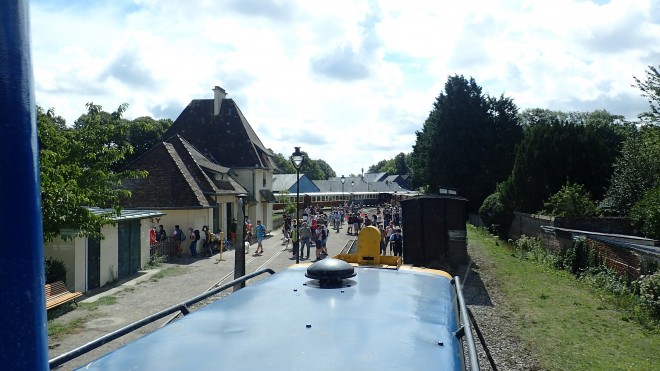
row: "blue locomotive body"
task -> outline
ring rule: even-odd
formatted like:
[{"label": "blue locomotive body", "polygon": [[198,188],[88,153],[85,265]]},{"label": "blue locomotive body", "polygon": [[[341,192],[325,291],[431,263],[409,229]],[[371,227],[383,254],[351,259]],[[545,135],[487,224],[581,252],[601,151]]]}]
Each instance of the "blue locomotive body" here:
[{"label": "blue locomotive body", "polygon": [[368,267],[355,267],[355,276],[343,279],[340,284],[325,287],[317,280],[306,277],[306,265],[297,265],[238,291],[90,363],[84,369],[110,370],[149,369],[218,369],[241,370],[276,369],[299,370],[382,370],[387,369],[414,370],[433,369],[464,370],[462,345],[456,334],[460,327],[454,286],[446,276],[407,267],[387,269]]}]

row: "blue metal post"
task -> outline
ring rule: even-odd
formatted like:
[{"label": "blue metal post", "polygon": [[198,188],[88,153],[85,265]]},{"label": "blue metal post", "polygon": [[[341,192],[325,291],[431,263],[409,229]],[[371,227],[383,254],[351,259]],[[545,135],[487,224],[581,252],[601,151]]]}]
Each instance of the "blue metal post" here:
[{"label": "blue metal post", "polygon": [[40,188],[35,107],[31,62],[28,7],[27,0],[0,0],[0,128],[2,133],[0,140],[0,225],[7,235],[17,237],[6,240],[3,256],[0,260],[0,280],[2,287],[0,298],[0,363],[4,370],[48,370],[47,328],[44,287],[45,282],[44,267],[43,234],[41,215]]}]

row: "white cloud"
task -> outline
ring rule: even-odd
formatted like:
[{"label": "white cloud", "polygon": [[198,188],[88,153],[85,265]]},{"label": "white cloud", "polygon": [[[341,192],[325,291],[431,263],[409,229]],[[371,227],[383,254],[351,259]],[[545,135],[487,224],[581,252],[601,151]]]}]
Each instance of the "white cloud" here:
[{"label": "white cloud", "polygon": [[286,1],[282,0],[168,1],[144,0],[73,3],[61,0],[36,0],[31,3],[32,40],[37,104],[54,108],[70,122],[84,112],[85,103],[92,101],[111,111],[124,102],[129,103],[128,118],[145,115],[175,119],[191,99],[212,98],[212,86],[221,85],[235,100],[266,146],[287,156],[299,145],[314,158],[324,159],[339,174],[359,173],[361,168],[412,150],[416,130],[420,130],[449,75],[460,74],[475,78],[486,94],[510,96],[521,109],[538,107],[562,110],[604,110],[634,118],[647,104],[632,85],[632,76],[643,76],[646,65],[657,65],[660,52],[660,7],[652,0],[583,1],[579,0],[535,1],[402,1],[390,0]]}]

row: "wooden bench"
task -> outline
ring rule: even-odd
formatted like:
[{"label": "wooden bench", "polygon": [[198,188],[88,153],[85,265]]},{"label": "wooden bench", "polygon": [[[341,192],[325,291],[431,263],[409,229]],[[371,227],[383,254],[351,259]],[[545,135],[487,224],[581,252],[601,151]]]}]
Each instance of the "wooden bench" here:
[{"label": "wooden bench", "polygon": [[46,297],[46,309],[49,310],[67,302],[72,301],[76,304],[75,299],[83,295],[79,292],[70,292],[66,287],[63,281],[59,281],[45,285]]}]

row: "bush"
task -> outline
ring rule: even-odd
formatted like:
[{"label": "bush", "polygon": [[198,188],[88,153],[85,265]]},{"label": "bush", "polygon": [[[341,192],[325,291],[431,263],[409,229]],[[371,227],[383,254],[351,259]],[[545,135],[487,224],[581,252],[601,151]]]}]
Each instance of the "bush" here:
[{"label": "bush", "polygon": [[640,277],[639,289],[640,291],[640,302],[650,310],[653,316],[657,318],[660,317],[660,273],[657,272],[651,275]]},{"label": "bush", "polygon": [[48,257],[45,261],[45,275],[46,283],[54,283],[52,282],[62,281],[66,283],[66,276],[67,270],[65,265],[63,261]]},{"label": "bush", "polygon": [[634,224],[647,238],[660,239],[660,187],[656,187],[644,193],[643,197],[637,202],[632,207],[629,214],[631,220]]},{"label": "bush", "polygon": [[566,183],[559,191],[553,195],[544,203],[544,207],[540,212],[540,214],[558,217],[584,217],[601,216],[597,205],[591,199],[588,193],[581,184],[576,184]]},{"label": "bush", "polygon": [[508,232],[508,229],[513,218],[513,213],[507,210],[507,208],[503,201],[502,195],[498,190],[485,199],[478,211],[479,217],[480,217],[491,234],[495,234],[504,239],[505,239]]}]

